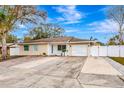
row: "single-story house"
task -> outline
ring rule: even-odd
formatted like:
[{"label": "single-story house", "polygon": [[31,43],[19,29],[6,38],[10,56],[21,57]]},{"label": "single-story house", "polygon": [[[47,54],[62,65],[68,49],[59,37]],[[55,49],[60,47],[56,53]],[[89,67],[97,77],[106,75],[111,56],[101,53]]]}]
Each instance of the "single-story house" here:
[{"label": "single-story house", "polygon": [[53,55],[64,56],[62,55],[67,56],[87,56],[88,54],[88,46],[91,45],[95,44],[96,41],[89,40],[85,39],[81,39],[73,37],[68,37],[62,36],[64,37],[49,38],[34,40],[33,40],[26,42],[21,43],[17,44],[19,45],[19,55]]}]

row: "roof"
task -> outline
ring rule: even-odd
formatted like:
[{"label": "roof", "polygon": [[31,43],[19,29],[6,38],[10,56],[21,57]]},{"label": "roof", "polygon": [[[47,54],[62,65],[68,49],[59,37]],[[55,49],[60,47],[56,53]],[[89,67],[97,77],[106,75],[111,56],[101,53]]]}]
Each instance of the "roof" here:
[{"label": "roof", "polygon": [[26,44],[33,43],[44,43],[57,42],[67,42],[71,43],[78,42],[87,42],[85,41],[90,42],[92,40],[85,39],[81,39],[73,37],[70,37],[64,36],[62,37],[49,38],[39,39],[35,40],[31,40],[27,42],[20,43],[20,44],[24,44],[28,43]]},{"label": "roof", "polygon": [[[7,43],[7,45],[6,43],[7,47],[16,47],[14,45],[16,44],[12,43]],[[2,47],[1,43],[0,46],[1,47]]]}]

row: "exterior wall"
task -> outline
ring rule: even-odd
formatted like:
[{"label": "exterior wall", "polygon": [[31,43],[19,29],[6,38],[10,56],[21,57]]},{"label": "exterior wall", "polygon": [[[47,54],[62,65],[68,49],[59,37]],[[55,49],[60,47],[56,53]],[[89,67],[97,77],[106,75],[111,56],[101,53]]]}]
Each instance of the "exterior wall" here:
[{"label": "exterior wall", "polygon": [[[65,45],[64,43],[62,44],[42,44],[38,45],[38,51],[33,51],[32,49],[32,45],[29,45],[29,51],[24,51],[24,46],[22,45],[19,46],[19,55],[43,55],[43,53],[46,53],[46,55],[57,55],[61,56],[63,53],[63,52],[58,50],[58,45]],[[66,44],[66,45],[67,52],[65,52],[65,56],[73,56],[72,53],[72,46],[75,45],[75,46],[78,45],[76,46],[81,45],[89,45],[87,44],[80,44],[76,43],[78,44]],[[53,54],[52,51],[52,45],[53,47]]]},{"label": "exterior wall", "polygon": [[18,53],[21,55],[43,55],[43,53],[46,53],[47,56],[48,52],[48,45],[46,44],[40,44],[42,45],[38,45],[38,51],[33,51],[32,49],[32,45],[29,45],[29,51],[24,51],[24,46],[22,45],[19,46],[20,51],[19,49],[20,52]]},{"label": "exterior wall", "polygon": [[53,45],[53,55],[61,55],[62,52],[60,51],[58,51],[58,45]]}]

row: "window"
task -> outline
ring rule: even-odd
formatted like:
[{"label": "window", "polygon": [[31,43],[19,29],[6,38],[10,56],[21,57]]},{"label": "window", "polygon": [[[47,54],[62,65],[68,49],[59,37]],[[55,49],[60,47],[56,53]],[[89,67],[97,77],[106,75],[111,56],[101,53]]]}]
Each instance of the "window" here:
[{"label": "window", "polygon": [[38,51],[38,45],[32,45],[32,50],[34,51]]},{"label": "window", "polygon": [[61,49],[61,45],[58,45],[58,49],[60,52]]},{"label": "window", "polygon": [[24,51],[29,51],[29,45],[24,45]]},{"label": "window", "polygon": [[58,45],[58,49],[59,51],[66,50],[66,45]]}]

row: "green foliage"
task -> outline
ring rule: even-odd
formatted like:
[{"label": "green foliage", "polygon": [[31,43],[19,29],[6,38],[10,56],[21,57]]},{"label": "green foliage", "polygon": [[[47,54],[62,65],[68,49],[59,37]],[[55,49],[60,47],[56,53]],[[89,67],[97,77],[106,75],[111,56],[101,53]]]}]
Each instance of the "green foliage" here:
[{"label": "green foliage", "polygon": [[67,50],[66,49],[62,49],[62,52],[66,52]]},{"label": "green foliage", "polygon": [[[17,36],[11,35],[13,34],[8,34],[6,40],[7,43],[16,43],[18,40]],[[2,41],[0,36],[0,38],[0,44]]]},{"label": "green foliage", "polygon": [[111,41],[107,44],[110,45],[116,45],[115,42],[111,42]]},{"label": "green foliage", "polygon": [[118,62],[123,65],[124,65],[124,57],[112,57],[112,59],[116,61],[117,62]]},{"label": "green foliage", "polygon": [[[44,11],[38,11],[35,6],[27,5],[26,6],[22,5],[1,5],[0,8],[0,37],[2,41],[1,40],[2,46],[2,55],[3,59],[6,59],[7,54],[6,43],[7,38],[9,38],[10,41],[10,37],[6,37],[10,31],[13,31],[13,27],[14,28],[20,24],[26,24],[28,23],[33,24],[37,24],[40,20],[37,21],[37,19],[38,19],[42,18],[40,19],[45,20],[47,16],[47,13]],[[13,40],[12,41],[13,43]]]},{"label": "green foliage", "polygon": [[7,35],[7,43],[14,43],[18,41],[18,38],[15,36],[11,34]]},{"label": "green foliage", "polygon": [[29,36],[33,39],[35,40],[36,39],[47,38],[48,36],[49,35],[45,32],[43,32],[42,28],[38,27],[35,28],[29,32]]},{"label": "green foliage", "polygon": [[41,24],[40,26],[36,27],[32,30],[29,32],[29,36],[33,39],[37,39],[46,38],[55,37],[62,36],[64,32],[64,29],[58,25],[56,24],[51,24],[53,23],[49,24]]},{"label": "green foliage", "polygon": [[120,41],[119,39],[119,35],[115,35],[114,37],[110,38],[109,43],[108,41],[108,45],[124,45],[124,40]]},{"label": "green foliage", "polygon": [[23,41],[26,42],[30,41],[31,39],[31,37],[27,36],[25,36]]},{"label": "green foliage", "polygon": [[124,41],[123,41],[119,44],[124,45]]},{"label": "green foliage", "polygon": [[43,53],[43,56],[46,56],[46,53]]}]

